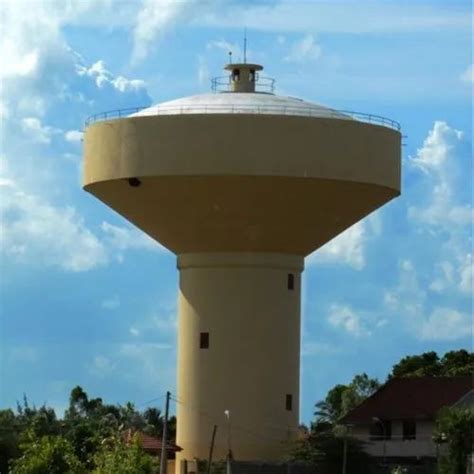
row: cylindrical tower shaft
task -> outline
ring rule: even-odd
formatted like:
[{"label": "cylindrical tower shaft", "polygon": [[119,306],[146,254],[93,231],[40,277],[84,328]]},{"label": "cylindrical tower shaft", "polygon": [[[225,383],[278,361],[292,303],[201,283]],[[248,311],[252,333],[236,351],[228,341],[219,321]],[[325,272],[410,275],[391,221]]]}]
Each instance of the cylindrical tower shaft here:
[{"label": "cylindrical tower shaft", "polygon": [[[223,459],[227,456],[229,438],[234,457],[240,460],[280,460],[298,428],[299,404],[300,318],[300,277],[304,262],[302,257],[282,254],[248,253],[203,253],[179,255],[177,263],[180,271],[179,314],[177,444],[183,448],[178,459],[205,459],[208,453],[213,426],[219,426],[215,447],[215,459]],[[226,409],[231,415],[227,418],[225,414]]]}]

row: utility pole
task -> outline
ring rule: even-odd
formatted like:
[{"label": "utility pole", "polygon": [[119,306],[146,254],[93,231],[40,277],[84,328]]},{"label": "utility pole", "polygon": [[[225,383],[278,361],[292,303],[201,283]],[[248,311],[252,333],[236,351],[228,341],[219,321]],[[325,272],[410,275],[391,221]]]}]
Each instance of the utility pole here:
[{"label": "utility pole", "polygon": [[347,468],[347,452],[348,444],[347,433],[344,437],[343,442],[344,443],[343,448],[343,459],[342,474],[346,474]]},{"label": "utility pole", "polygon": [[166,398],[165,413],[163,425],[162,446],[160,464],[160,474],[167,474],[167,446],[168,442],[167,438],[168,422],[169,408],[170,394],[169,390],[166,393]]},{"label": "utility pole", "polygon": [[211,470],[212,459],[214,446],[216,433],[217,429],[217,425],[214,425],[212,435],[210,447],[208,462],[207,470],[207,474],[210,474]]}]

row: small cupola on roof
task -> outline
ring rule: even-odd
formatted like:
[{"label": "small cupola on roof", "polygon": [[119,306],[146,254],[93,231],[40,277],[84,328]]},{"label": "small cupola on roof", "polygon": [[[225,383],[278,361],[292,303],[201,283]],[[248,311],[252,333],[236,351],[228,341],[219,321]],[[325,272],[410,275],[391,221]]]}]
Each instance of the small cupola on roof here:
[{"label": "small cupola on roof", "polygon": [[230,78],[231,92],[255,92],[255,84],[258,79],[257,72],[263,70],[263,66],[257,64],[239,63],[230,63],[225,66],[225,70],[231,71]]}]

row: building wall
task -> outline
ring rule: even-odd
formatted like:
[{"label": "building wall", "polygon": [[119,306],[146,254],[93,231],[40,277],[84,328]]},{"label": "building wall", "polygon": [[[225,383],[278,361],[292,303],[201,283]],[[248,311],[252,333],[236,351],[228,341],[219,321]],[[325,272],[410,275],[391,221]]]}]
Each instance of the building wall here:
[{"label": "building wall", "polygon": [[384,442],[385,444],[385,452],[387,457],[436,457],[437,451],[436,444],[432,441],[432,437],[434,429],[434,422],[430,421],[417,421],[416,428],[416,440],[403,440],[403,425],[401,420],[394,420],[392,423],[392,435],[391,439],[385,441],[381,440],[370,440],[370,425],[358,425],[352,428],[352,435],[357,438],[367,443],[365,447],[366,451],[371,455],[377,457],[383,457],[384,453]]},{"label": "building wall", "polygon": [[[286,255],[262,254],[189,254],[179,256],[178,264],[180,271],[178,369],[177,444],[184,449],[177,456],[178,460],[208,459],[213,425],[218,425],[214,451],[214,460],[226,459],[229,434],[233,457],[238,461],[249,460],[273,461],[282,459],[298,427],[299,409],[300,322],[300,273],[303,267],[303,258]],[[200,349],[199,342],[201,332],[209,332],[209,349]],[[294,290],[288,290],[288,273],[294,274]],[[293,397],[291,410],[286,409],[286,395]],[[230,427],[224,413],[226,409],[230,411]]]}]

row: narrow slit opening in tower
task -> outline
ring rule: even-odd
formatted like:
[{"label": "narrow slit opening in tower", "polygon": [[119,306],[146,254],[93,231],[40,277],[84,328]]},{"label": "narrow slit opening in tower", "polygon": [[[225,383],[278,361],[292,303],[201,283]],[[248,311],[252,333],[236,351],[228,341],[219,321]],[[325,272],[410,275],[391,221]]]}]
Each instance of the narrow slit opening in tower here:
[{"label": "narrow slit opening in tower", "polygon": [[291,394],[287,394],[286,397],[286,410],[288,411],[292,411],[292,396]]},{"label": "narrow slit opening in tower", "polygon": [[200,348],[203,349],[208,349],[209,347],[209,333],[207,332],[201,332],[200,335]]},{"label": "narrow slit opening in tower", "polygon": [[294,274],[290,273],[289,272],[287,282],[288,290],[294,290]]}]

